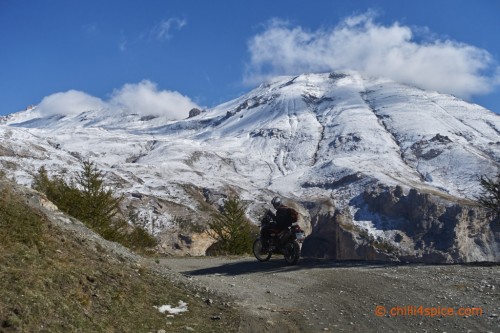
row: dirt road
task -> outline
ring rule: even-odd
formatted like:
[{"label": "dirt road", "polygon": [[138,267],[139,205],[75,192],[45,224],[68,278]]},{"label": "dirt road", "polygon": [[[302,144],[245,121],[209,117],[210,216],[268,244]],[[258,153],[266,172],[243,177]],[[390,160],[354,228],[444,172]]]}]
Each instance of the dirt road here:
[{"label": "dirt road", "polygon": [[241,332],[343,332],[500,332],[500,265],[401,265],[360,262],[342,262],[302,258],[297,266],[286,266],[282,258],[277,258],[265,263],[258,262],[253,258],[224,258],[202,257],[198,258],[174,258],[161,260],[160,264],[175,272],[181,273],[184,279],[197,288],[198,297],[209,299],[216,294],[221,295],[232,304],[241,308],[248,316],[241,327]]}]

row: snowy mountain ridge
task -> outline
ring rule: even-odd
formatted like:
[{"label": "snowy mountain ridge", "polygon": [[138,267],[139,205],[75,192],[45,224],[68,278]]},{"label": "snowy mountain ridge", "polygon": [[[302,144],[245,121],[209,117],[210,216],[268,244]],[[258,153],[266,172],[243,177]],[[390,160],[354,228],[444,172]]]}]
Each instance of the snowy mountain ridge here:
[{"label": "snowy mountain ridge", "polygon": [[[356,220],[352,199],[360,195],[369,185],[381,184],[432,193],[457,201],[472,199],[479,194],[478,175],[495,175],[500,165],[500,116],[479,106],[450,96],[406,86],[387,79],[365,77],[357,72],[341,72],[277,78],[236,99],[184,120],[171,121],[161,117],[143,115],[133,110],[91,110],[75,116],[53,115],[45,116],[36,108],[7,116],[0,120],[0,162],[20,183],[29,184],[32,176],[42,164],[49,170],[76,170],[79,159],[87,158],[96,161],[121,188],[131,202],[140,200],[144,214],[157,217],[162,225],[169,226],[175,217],[197,213],[200,204],[194,192],[235,192],[251,203],[250,209],[255,211],[268,204],[270,198],[277,194],[298,202],[333,201],[335,207],[350,209],[354,218],[353,223],[379,236],[384,234],[371,223]],[[306,208],[301,207],[306,221],[312,218]]]}]

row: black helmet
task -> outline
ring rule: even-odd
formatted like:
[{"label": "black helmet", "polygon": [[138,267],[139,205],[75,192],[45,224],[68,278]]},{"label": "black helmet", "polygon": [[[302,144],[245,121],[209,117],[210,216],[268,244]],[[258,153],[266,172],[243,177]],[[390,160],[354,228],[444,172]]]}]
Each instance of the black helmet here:
[{"label": "black helmet", "polygon": [[282,203],[280,198],[278,197],[274,197],[271,202],[273,206],[275,209],[279,207],[281,204]]}]

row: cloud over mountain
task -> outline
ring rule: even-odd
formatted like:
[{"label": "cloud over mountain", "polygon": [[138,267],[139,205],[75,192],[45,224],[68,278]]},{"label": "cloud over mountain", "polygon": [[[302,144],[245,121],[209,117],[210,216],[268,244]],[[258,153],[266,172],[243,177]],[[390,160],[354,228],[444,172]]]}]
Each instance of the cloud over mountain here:
[{"label": "cloud over mountain", "polygon": [[185,118],[188,114],[189,110],[193,108],[200,108],[197,104],[191,101],[192,100],[176,91],[158,90],[156,84],[148,80],[144,80],[136,84],[126,84],[121,88],[114,91],[109,102],[112,106],[122,109],[127,109],[137,113],[148,115],[156,115],[158,116],[165,115],[171,119],[176,119]]},{"label": "cloud over mountain", "polygon": [[70,90],[65,92],[60,92],[44,97],[38,107],[38,110],[45,115],[77,115],[86,111],[105,108],[107,104],[98,98],[76,90]]},{"label": "cloud over mountain", "polygon": [[463,98],[469,98],[473,95],[487,93],[494,89],[499,82],[499,67],[487,51],[473,46],[451,40],[442,40],[426,36],[425,41],[418,41],[414,29],[396,22],[391,25],[385,25],[375,22],[375,13],[369,12],[362,15],[348,17],[333,28],[324,28],[313,31],[309,31],[299,26],[293,27],[286,21],[274,19],[270,21],[262,32],[252,37],[248,43],[250,55],[246,76],[248,82],[258,82],[270,76],[299,74],[306,72],[323,72],[344,69],[358,70],[370,75],[388,77],[402,83],[414,85],[421,88],[454,94]]},{"label": "cloud over mountain", "polygon": [[126,84],[122,87],[113,91],[109,100],[105,101],[81,91],[71,90],[64,92],[55,93],[44,98],[38,107],[39,112],[45,115],[53,115],[57,114],[74,116],[86,111],[104,109],[118,110],[145,115],[164,116],[169,119],[175,120],[187,117],[189,110],[193,108],[201,108],[189,98],[176,91],[158,90],[157,85],[149,80],[144,80],[136,84]]}]

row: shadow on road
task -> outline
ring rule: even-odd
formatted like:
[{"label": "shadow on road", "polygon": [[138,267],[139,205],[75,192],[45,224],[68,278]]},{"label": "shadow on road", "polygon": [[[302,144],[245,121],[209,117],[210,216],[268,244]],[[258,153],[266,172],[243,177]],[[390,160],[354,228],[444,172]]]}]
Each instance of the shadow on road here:
[{"label": "shadow on road", "polygon": [[244,274],[257,273],[283,273],[305,269],[320,268],[350,268],[354,267],[367,268],[373,268],[390,267],[398,265],[398,263],[357,261],[337,261],[329,259],[302,258],[297,265],[288,266],[282,258],[276,258],[266,262],[262,262],[245,260],[233,262],[211,267],[181,272],[184,274],[193,276],[208,275],[221,275],[234,276]]}]

